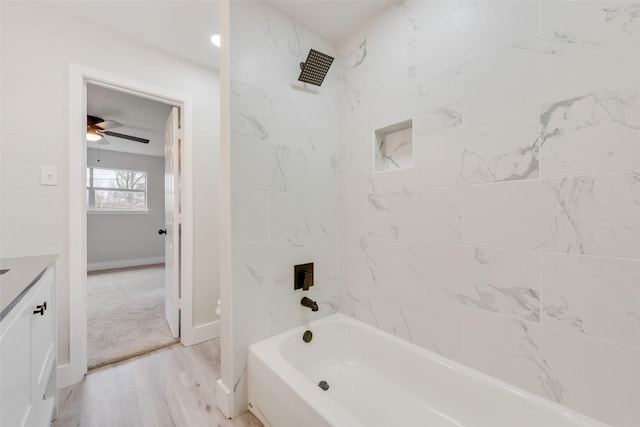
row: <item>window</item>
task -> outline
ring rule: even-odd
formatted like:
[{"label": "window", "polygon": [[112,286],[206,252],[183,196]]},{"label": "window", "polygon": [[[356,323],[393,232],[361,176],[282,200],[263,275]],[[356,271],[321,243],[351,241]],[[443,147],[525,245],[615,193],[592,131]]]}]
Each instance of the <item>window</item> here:
[{"label": "window", "polygon": [[147,211],[147,172],[141,171],[87,167],[87,209],[93,211]]}]

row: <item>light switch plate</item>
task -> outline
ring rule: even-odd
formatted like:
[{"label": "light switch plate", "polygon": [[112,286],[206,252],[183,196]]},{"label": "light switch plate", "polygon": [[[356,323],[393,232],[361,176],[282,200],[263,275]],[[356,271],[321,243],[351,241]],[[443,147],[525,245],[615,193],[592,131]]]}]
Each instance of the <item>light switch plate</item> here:
[{"label": "light switch plate", "polygon": [[58,174],[57,167],[43,166],[41,169],[41,184],[43,185],[56,186],[58,183]]}]

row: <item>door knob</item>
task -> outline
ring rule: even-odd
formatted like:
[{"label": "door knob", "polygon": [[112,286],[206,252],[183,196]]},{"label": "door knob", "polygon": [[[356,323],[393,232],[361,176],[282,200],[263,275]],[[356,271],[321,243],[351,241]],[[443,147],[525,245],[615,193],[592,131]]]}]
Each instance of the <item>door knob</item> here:
[{"label": "door knob", "polygon": [[158,229],[158,234],[161,235],[165,234],[165,236],[167,232],[166,229],[160,229],[159,231]]}]

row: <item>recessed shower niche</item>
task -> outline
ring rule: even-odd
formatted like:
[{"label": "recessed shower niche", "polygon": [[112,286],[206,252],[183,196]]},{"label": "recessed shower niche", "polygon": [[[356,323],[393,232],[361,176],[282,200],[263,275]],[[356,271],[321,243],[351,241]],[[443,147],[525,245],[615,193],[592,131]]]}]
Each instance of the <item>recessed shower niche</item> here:
[{"label": "recessed shower niche", "polygon": [[413,166],[413,136],[412,119],[400,122],[381,128],[375,130],[374,146],[375,154],[374,167],[376,172],[382,172],[405,168]]}]

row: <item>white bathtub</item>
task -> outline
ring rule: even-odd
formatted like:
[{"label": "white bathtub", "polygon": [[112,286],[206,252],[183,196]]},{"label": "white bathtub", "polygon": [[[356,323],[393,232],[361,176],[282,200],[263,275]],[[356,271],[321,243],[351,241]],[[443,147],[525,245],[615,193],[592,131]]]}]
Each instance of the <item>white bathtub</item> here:
[{"label": "white bathtub", "polygon": [[[605,424],[476,371],[340,314],[335,314],[302,327],[294,329],[250,346],[248,358],[248,389],[250,410],[268,427],[314,427],[319,426],[354,427],[473,426],[512,427],[606,426]],[[314,336],[310,343],[303,342],[302,335],[309,328]],[[330,385],[325,392],[317,385],[322,379]]]}]

